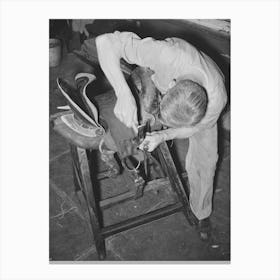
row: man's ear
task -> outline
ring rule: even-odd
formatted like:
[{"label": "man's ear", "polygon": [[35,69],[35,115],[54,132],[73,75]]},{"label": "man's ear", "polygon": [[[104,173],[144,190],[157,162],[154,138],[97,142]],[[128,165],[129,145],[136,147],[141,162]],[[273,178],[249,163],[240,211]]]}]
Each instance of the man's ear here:
[{"label": "man's ear", "polygon": [[170,89],[175,86],[176,82],[176,80],[174,79],[169,83],[168,88]]}]

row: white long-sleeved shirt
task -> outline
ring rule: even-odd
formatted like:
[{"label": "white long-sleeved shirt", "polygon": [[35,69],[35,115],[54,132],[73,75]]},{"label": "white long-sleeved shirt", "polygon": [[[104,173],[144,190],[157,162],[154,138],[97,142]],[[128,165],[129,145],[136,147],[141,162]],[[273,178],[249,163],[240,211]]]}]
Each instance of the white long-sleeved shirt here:
[{"label": "white long-sleeved shirt", "polygon": [[99,36],[109,41],[111,50],[109,50],[114,52],[114,57],[104,55],[100,56],[100,52],[106,52],[106,48],[104,49],[97,43],[98,54],[101,66],[112,84],[115,90],[118,91],[125,86],[125,79],[120,79],[120,75],[114,75],[114,67],[112,68],[112,63],[116,63],[121,57],[131,64],[135,64],[144,67],[148,67],[156,73],[151,77],[157,87],[164,95],[170,87],[171,83],[182,77],[197,82],[205,88],[208,96],[208,103],[206,113],[200,123],[195,126],[199,130],[211,127],[216,124],[220,114],[227,101],[227,96],[224,81],[224,77],[221,71],[212,59],[205,54],[199,51],[193,46],[184,40],[177,38],[170,38],[163,40],[156,40],[150,37],[142,39],[137,35],[131,32],[117,32],[106,34]]}]

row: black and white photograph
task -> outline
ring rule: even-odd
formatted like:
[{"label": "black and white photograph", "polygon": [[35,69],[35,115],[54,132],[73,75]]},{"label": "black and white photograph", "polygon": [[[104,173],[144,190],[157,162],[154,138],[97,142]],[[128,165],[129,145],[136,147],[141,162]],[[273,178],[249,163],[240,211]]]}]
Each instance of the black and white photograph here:
[{"label": "black and white photograph", "polygon": [[231,262],[230,240],[231,219],[230,160],[230,53],[231,19],[49,19],[49,26],[49,259],[50,263],[63,262],[133,261],[168,262],[204,261]]},{"label": "black and white photograph", "polygon": [[189,280],[279,280],[280,246],[280,94],[280,2],[276,0],[172,0],[89,0],[40,0],[0,0],[0,280]]}]

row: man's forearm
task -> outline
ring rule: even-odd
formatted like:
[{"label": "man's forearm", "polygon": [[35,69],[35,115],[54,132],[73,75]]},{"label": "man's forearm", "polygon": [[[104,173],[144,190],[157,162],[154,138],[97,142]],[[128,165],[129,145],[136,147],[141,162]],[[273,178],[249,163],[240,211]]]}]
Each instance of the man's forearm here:
[{"label": "man's forearm", "polygon": [[183,139],[188,138],[195,134],[198,130],[198,129],[194,127],[192,128],[171,128],[158,132],[161,134],[162,138],[162,142],[165,141],[176,139]]}]

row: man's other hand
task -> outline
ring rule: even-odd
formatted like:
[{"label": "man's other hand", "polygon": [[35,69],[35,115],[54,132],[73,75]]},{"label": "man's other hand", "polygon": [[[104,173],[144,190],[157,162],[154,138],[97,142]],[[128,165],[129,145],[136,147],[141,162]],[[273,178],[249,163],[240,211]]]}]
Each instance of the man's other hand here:
[{"label": "man's other hand", "polygon": [[143,150],[147,150],[148,152],[152,152],[158,145],[164,141],[164,138],[162,133],[160,132],[153,132],[151,133],[146,133],[146,136],[142,143],[140,144],[139,149]]}]

